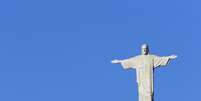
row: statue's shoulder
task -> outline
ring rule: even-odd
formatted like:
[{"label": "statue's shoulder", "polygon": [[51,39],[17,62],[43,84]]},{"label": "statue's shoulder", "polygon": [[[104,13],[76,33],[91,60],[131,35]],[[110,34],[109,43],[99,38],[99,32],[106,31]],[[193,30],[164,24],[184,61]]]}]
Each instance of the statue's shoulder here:
[{"label": "statue's shoulder", "polygon": [[129,59],[138,59],[142,57],[141,55],[136,55],[138,56],[134,56]]},{"label": "statue's shoulder", "polygon": [[152,58],[157,57],[157,55],[150,54],[148,55]]},{"label": "statue's shoulder", "polygon": [[138,58],[143,56],[141,55],[137,55],[132,58]]}]

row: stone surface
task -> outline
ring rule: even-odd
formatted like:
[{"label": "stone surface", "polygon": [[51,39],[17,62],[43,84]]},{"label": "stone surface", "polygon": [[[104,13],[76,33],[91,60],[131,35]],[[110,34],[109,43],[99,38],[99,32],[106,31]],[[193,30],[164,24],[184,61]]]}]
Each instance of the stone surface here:
[{"label": "stone surface", "polygon": [[118,63],[122,65],[124,69],[136,69],[137,80],[138,88],[139,101],[154,101],[152,100],[153,98],[154,88],[153,84],[154,84],[153,72],[155,68],[162,66],[166,66],[169,62],[171,60],[177,58],[177,56],[176,55],[166,56],[158,56],[149,54],[149,48],[147,44],[143,44],[141,48],[141,52],[142,54],[137,56],[122,60],[114,60],[110,62],[117,64]]}]

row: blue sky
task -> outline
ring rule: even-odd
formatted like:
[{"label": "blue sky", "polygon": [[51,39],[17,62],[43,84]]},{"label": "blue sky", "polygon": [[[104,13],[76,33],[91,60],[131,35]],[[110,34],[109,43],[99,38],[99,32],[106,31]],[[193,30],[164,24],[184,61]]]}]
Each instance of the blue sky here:
[{"label": "blue sky", "polygon": [[151,53],[163,56],[165,55],[178,54],[178,59],[173,61],[165,68],[157,69],[155,73],[155,101],[201,101],[201,70],[200,59],[201,43],[200,38],[201,14],[200,12],[201,8],[199,0],[144,0],[53,0],[2,0],[0,3],[0,100],[3,101],[137,101],[137,91],[135,70],[124,71],[120,65],[111,64],[109,60],[116,59],[123,59],[140,54],[140,45],[143,43],[149,43]]}]

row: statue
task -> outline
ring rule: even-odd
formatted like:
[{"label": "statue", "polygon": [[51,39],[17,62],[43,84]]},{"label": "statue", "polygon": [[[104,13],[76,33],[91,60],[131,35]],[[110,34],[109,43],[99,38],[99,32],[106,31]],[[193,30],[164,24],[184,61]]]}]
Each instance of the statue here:
[{"label": "statue", "polygon": [[154,91],[153,86],[153,73],[155,68],[162,66],[166,66],[169,62],[170,60],[178,58],[177,57],[177,55],[165,56],[160,57],[160,56],[153,55],[149,53],[149,48],[147,44],[143,44],[141,47],[141,55],[140,55],[126,59],[122,60],[116,60],[110,61],[115,64],[120,63],[123,67],[125,69],[136,69],[137,80],[138,88],[139,101],[153,101],[153,95]]}]

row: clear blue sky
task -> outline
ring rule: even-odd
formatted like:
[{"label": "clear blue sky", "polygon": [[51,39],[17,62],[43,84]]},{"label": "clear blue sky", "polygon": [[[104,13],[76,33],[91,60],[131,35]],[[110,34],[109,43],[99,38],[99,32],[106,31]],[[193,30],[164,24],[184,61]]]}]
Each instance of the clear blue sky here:
[{"label": "clear blue sky", "polygon": [[165,55],[178,54],[179,56],[177,60],[171,62],[167,67],[156,70],[155,75],[155,101],[201,101],[201,67],[200,63],[201,51],[201,11],[200,0],[108,0],[19,0],[1,0],[0,3],[0,100],[3,101],[137,101],[137,92],[135,70],[124,71],[120,65],[109,64],[111,59],[122,59],[140,54],[140,45],[145,42],[150,44],[151,49],[151,53],[159,55]]}]

